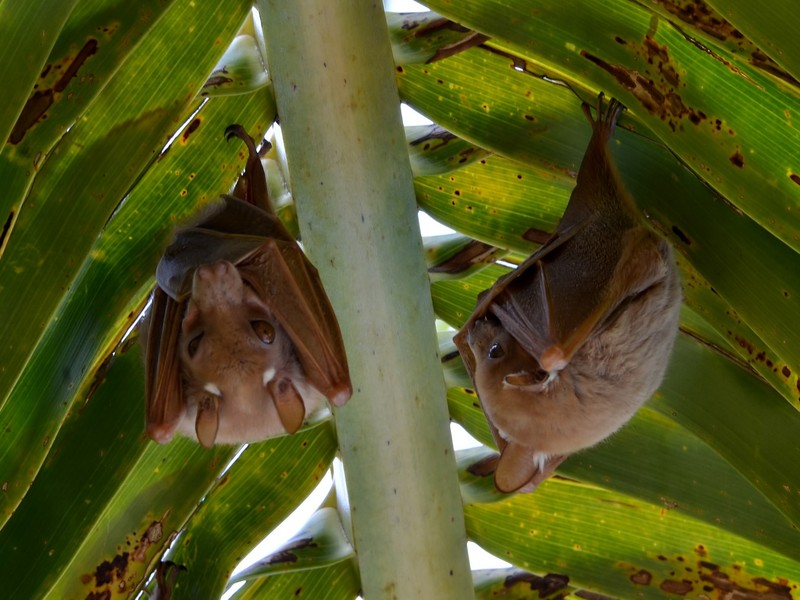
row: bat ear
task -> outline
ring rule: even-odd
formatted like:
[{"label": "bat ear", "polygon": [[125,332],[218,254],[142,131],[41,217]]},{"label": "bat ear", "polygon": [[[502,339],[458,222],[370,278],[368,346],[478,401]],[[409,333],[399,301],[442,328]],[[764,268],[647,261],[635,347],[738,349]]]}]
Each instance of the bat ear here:
[{"label": "bat ear", "polygon": [[509,443],[505,448],[499,458],[495,472],[495,484],[499,491],[506,493],[518,491],[531,481],[537,473],[538,467],[534,460],[534,449],[514,443]]},{"label": "bat ear", "polygon": [[305,418],[305,407],[301,396],[292,383],[291,378],[285,377],[280,379],[275,378],[267,384],[268,389],[272,397],[279,416],[284,428],[289,434],[293,434],[301,428]]},{"label": "bat ear", "polygon": [[206,448],[212,448],[216,438],[219,427],[219,397],[214,395],[206,395],[200,397],[197,404],[197,413],[195,427],[195,433],[200,444]]}]

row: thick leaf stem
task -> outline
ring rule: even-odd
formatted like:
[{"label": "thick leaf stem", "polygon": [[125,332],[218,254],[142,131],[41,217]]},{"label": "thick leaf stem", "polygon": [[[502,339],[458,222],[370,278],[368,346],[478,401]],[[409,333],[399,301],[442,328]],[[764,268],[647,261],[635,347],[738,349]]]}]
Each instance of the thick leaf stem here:
[{"label": "thick leaf stem", "polygon": [[319,270],[343,330],[355,393],[347,405],[335,413],[349,493],[355,546],[358,554],[364,596],[369,600],[384,598],[428,598],[462,600],[473,595],[466,552],[463,514],[449,431],[444,385],[438,356],[431,301],[416,216],[416,203],[394,79],[394,70],[382,4],[360,0],[301,0],[294,2],[261,0],[259,4],[304,245]]}]

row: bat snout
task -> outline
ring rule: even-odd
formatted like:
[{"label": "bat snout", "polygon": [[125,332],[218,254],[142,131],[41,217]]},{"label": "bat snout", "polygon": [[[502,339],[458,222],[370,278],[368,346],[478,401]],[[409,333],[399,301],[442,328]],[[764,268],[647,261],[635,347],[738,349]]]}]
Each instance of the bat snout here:
[{"label": "bat snout", "polygon": [[199,307],[203,311],[241,302],[244,288],[244,283],[236,267],[227,261],[222,260],[214,263],[201,265],[195,270],[192,282],[191,301],[195,302]]},{"label": "bat snout", "polygon": [[201,265],[196,269],[193,278],[193,287],[199,283],[207,285],[230,280],[241,280],[237,269],[229,261],[221,260],[214,263]]}]

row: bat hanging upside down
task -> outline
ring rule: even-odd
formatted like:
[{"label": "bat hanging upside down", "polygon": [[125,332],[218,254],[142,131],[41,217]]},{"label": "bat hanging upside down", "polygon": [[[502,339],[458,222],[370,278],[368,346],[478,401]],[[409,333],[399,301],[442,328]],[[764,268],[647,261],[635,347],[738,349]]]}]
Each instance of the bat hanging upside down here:
[{"label": "bat hanging upside down", "polygon": [[336,318],[315,269],[276,216],[269,200],[265,174],[253,141],[239,125],[228,127],[225,138],[238,137],[245,141],[249,154],[246,169],[232,195],[223,195],[199,224],[179,230],[158,264],[150,312],[145,323],[146,353],[147,434],[155,441],[166,444],[176,432],[195,439],[207,448],[217,443],[247,443],[298,430],[309,413],[321,405],[323,396],[339,407],[347,401],[352,393],[344,347]]},{"label": "bat hanging upside down", "polygon": [[567,455],[600,442],[621,427],[656,390],[662,380],[677,333],[681,296],[678,274],[669,244],[644,226],[631,196],[626,192],[607,148],[623,106],[613,98],[604,113],[600,94],[596,121],[585,103],[582,108],[594,129],[567,207],[555,233],[537,252],[479,296],[476,309],[454,339],[476,388],[500,453],[470,469],[479,474],[494,473],[496,487],[502,492],[529,491],[550,476]]}]

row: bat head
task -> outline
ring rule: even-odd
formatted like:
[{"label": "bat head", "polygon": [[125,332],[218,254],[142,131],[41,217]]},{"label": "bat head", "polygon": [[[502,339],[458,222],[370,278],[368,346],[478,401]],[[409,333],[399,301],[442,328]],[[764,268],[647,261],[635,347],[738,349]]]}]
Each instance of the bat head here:
[{"label": "bat head", "polygon": [[[181,326],[179,349],[188,399],[187,419],[194,421],[194,433],[202,445],[211,446],[215,441],[222,442],[260,439],[286,431],[293,433],[301,426],[306,414],[304,395],[311,397],[291,342],[272,314],[268,306],[242,277],[237,268],[227,260],[198,267],[194,272],[191,294]],[[274,430],[279,424],[283,425],[283,430]]]},{"label": "bat head", "polygon": [[484,394],[514,388],[530,391],[543,390],[552,380],[554,376],[542,369],[536,359],[526,352],[513,336],[493,317],[488,317],[475,321],[468,335],[468,342],[476,361],[475,382],[482,399]]},{"label": "bat head", "polygon": [[564,447],[572,447],[563,424],[569,421],[568,410],[576,400],[569,381],[565,381],[559,372],[547,373],[539,364],[502,325],[495,317],[489,316],[474,322],[468,336],[468,342],[475,357],[474,381],[483,409],[500,436],[507,442],[526,448],[530,456],[520,461],[534,465],[533,456],[538,453],[549,455],[562,454]]}]

